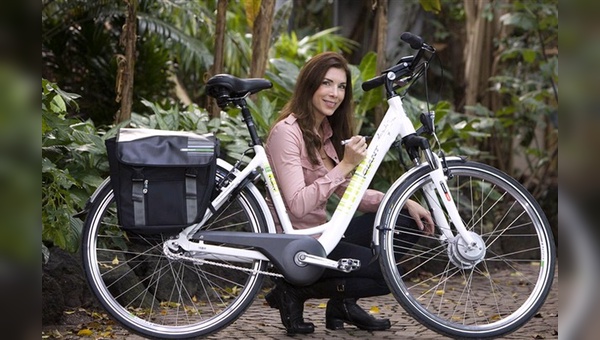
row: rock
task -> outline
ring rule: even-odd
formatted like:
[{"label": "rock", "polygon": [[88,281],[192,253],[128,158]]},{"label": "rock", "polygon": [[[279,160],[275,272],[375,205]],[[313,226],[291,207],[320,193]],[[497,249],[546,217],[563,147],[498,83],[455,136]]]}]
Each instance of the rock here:
[{"label": "rock", "polygon": [[53,323],[58,322],[62,316],[64,311],[81,307],[86,308],[95,305],[95,301],[88,287],[84,276],[80,259],[78,255],[69,253],[57,247],[53,247],[48,249],[50,255],[47,263],[42,266],[43,271],[42,278],[42,324]]},{"label": "rock", "polygon": [[42,325],[50,325],[59,323],[65,309],[64,304],[64,299],[62,295],[62,289],[56,279],[46,273],[42,273]]}]

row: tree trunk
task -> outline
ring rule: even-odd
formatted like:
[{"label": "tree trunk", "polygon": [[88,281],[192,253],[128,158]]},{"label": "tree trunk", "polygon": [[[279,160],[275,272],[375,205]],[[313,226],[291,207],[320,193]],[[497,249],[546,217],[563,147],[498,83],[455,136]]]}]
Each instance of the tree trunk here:
[{"label": "tree trunk", "polygon": [[120,102],[121,105],[115,116],[115,123],[117,124],[130,119],[133,101],[133,95],[134,73],[135,66],[136,44],[137,35],[136,34],[137,22],[136,18],[137,0],[124,0],[127,4],[127,14],[120,40],[120,44],[125,48],[125,55],[117,55],[118,71],[116,85],[116,102]]},{"label": "tree trunk", "polygon": [[252,44],[252,61],[250,71],[250,77],[257,77],[259,78],[264,76],[266,69],[270,44],[274,16],[275,0],[262,0],[260,4],[260,9],[258,15],[253,23]]},{"label": "tree trunk", "polygon": [[466,16],[467,34],[467,40],[465,48],[465,79],[466,83],[465,98],[465,104],[471,106],[481,103],[483,106],[490,107],[490,102],[487,90],[492,69],[492,62],[494,58],[493,42],[495,33],[495,26],[497,21],[496,16],[491,20],[487,19],[484,12],[492,5],[490,0],[473,1],[471,0],[464,0],[464,4]]},{"label": "tree trunk", "polygon": [[[464,102],[465,106],[475,106],[479,104],[493,112],[499,109],[502,105],[497,93],[489,90],[490,85],[489,79],[496,74],[499,52],[494,47],[494,39],[506,33],[502,30],[498,20],[501,14],[495,10],[489,20],[486,11],[494,7],[493,2],[499,2],[504,0],[484,0],[478,1],[464,0],[466,19],[467,40],[465,46],[465,97]],[[480,150],[490,152],[494,157],[490,164],[508,173],[512,172],[513,160],[512,154],[514,141],[510,132],[506,135],[492,133],[489,139],[480,144]]]},{"label": "tree trunk", "polygon": [[[224,56],[224,45],[225,31],[226,15],[228,0],[219,0],[217,7],[216,32],[215,43],[215,50],[214,61],[210,73],[206,77],[205,81],[212,76],[223,72]],[[216,103],[215,98],[207,97],[207,109],[212,119],[220,116],[220,109]]]},{"label": "tree trunk", "polygon": [[[386,53],[386,45],[388,21],[387,22],[388,4],[388,0],[373,0],[376,7],[375,25],[376,39],[374,39],[376,42],[375,50],[377,54],[376,73],[378,76],[387,66]],[[383,118],[384,113],[384,109],[380,103],[375,109],[375,125],[378,126]],[[379,91],[383,91],[381,88]]]}]

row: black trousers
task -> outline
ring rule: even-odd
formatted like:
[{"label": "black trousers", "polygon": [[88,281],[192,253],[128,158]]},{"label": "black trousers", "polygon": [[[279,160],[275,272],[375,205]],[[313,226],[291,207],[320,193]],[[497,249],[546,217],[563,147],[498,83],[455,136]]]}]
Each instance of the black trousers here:
[{"label": "black trousers", "polygon": [[[342,297],[357,298],[371,296],[385,295],[390,292],[385,281],[378,261],[374,257],[371,246],[375,213],[367,213],[352,219],[340,243],[333,249],[328,258],[335,260],[346,258],[358,259],[361,263],[360,269],[349,273],[341,272],[327,268],[322,276],[312,287],[318,291],[315,295],[336,298]],[[418,230],[415,221],[405,216],[409,214],[403,210],[397,224]],[[418,240],[418,236],[411,237],[397,241],[406,244],[413,244]]]}]

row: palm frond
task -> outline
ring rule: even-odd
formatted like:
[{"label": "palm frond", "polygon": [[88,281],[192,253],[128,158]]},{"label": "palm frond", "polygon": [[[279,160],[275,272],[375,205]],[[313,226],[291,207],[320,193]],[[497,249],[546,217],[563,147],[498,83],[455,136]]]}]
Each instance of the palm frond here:
[{"label": "palm frond", "polygon": [[213,55],[202,41],[190,36],[175,26],[158,18],[145,13],[138,13],[139,27],[140,34],[151,34],[156,36],[164,42],[167,47],[173,43],[177,43],[182,47],[180,51],[182,59],[194,59],[198,61],[207,68],[213,63]]}]

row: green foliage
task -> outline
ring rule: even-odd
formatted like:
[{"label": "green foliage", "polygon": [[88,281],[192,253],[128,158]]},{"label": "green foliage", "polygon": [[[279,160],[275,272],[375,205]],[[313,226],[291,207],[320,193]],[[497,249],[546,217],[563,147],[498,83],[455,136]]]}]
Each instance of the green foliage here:
[{"label": "green foliage", "polygon": [[[381,89],[377,89],[366,92],[363,91],[361,87],[363,82],[376,76],[376,67],[377,57],[374,52],[368,52],[363,58],[358,66],[359,67],[351,66],[353,87],[353,97],[355,101],[355,115],[357,127],[357,132],[361,132],[365,120],[369,121],[367,114],[371,112],[373,108],[379,105],[383,102],[383,93]],[[363,134],[369,134],[364,131]]]},{"label": "green foliage", "polygon": [[312,56],[321,52],[327,51],[350,52],[359,45],[353,41],[335,33],[340,30],[339,26],[322,30],[311,35],[308,35],[299,40],[298,39],[295,32],[281,34],[277,42],[273,47],[275,56],[293,62],[298,66],[302,65]]},{"label": "green foliage", "polygon": [[69,109],[78,109],[76,101],[78,95],[62,91],[57,85],[42,78],[42,237],[43,241],[48,241],[66,250],[73,252],[77,250],[82,226],[81,219],[74,217],[75,213],[83,209],[88,198],[98,186],[108,171],[108,167],[105,153],[104,138],[100,137],[91,121],[83,121],[73,118],[68,118]]},{"label": "green foliage", "polygon": [[[518,141],[517,152],[525,157],[527,165],[525,171],[532,177],[539,177],[543,182],[543,172],[554,163],[557,152],[557,148],[549,148],[536,138],[536,130],[548,131],[553,130],[557,134],[558,112],[558,2],[554,0],[536,2],[522,1],[513,1],[506,7],[507,12],[499,20],[512,29],[511,34],[501,41],[500,70],[499,75],[490,79],[493,85],[491,90],[500,94],[504,102],[503,107],[496,112],[495,137],[511,140],[516,137]],[[549,130],[546,122],[553,122]]]},{"label": "green foliage", "polygon": [[115,87],[116,64],[114,57],[117,52],[118,34],[117,28],[118,24],[104,26],[100,24],[102,18],[107,16],[104,11],[110,11],[113,5],[81,1],[44,1],[42,13],[42,77],[54,82],[60,82],[63,90],[85,94],[84,98],[80,98],[78,104],[86,115],[99,122],[103,120],[112,122],[112,116],[118,107],[115,101]]},{"label": "green foliage", "polygon": [[289,22],[287,29],[291,31],[295,31],[297,35],[301,37],[310,35],[316,32],[333,26],[333,10],[332,1],[328,0],[304,0],[300,1],[294,0],[286,0],[295,3],[293,10],[287,21]]},{"label": "green foliage", "polygon": [[[177,7],[177,8],[167,12],[163,7],[154,12],[141,12],[138,14],[139,26],[139,34],[158,38],[167,49],[176,56],[180,56],[180,65],[183,69],[188,70],[194,67],[210,66],[213,61],[213,57],[205,42],[196,38],[198,34],[209,33],[205,31],[210,28],[206,25],[197,25],[199,20],[193,17],[194,11],[192,11]],[[203,16],[206,17],[205,12]]]},{"label": "green foliage", "polygon": [[[434,140],[430,140],[433,147],[438,148],[448,155],[476,156],[480,156],[480,151],[464,141],[479,139],[489,137],[492,126],[495,120],[487,110],[477,115],[469,115],[457,112],[453,110],[449,102],[445,101],[441,101],[433,105],[428,107],[435,112],[435,124],[436,134],[440,142],[437,146]],[[419,119],[419,115],[423,112],[427,112],[427,104],[412,97],[405,97],[405,107],[408,115],[416,126],[420,126]]]},{"label": "green foliage", "polygon": [[181,112],[178,105],[168,105],[157,103],[153,103],[147,100],[142,100],[142,103],[146,109],[149,109],[151,114],[146,112],[142,113],[132,113],[132,118],[130,123],[131,127],[141,127],[164,130],[183,130],[195,132],[201,134],[211,132],[208,127],[215,125],[209,121],[209,117],[206,111],[200,108],[195,104],[190,105]]},{"label": "green foliage", "polygon": [[441,5],[440,0],[419,0],[419,1],[421,5],[424,10],[430,12],[439,13],[441,10]]},{"label": "green foliage", "polygon": [[[42,77],[61,84],[64,90],[80,93],[82,97],[78,100],[81,115],[91,119],[98,125],[107,125],[113,122],[113,117],[118,108],[115,88],[117,72],[117,56],[124,54],[124,49],[119,44],[121,30],[124,20],[126,2],[117,1],[67,1],[63,0],[49,1],[44,0],[42,14]],[[212,55],[203,42],[189,35],[179,24],[188,27],[208,27],[204,25],[196,25],[195,17],[204,18],[197,9],[193,2],[183,2],[143,1],[138,8],[138,38],[136,46],[137,54],[135,69],[134,110],[140,110],[141,97],[156,101],[170,96],[170,92],[173,86],[169,78],[175,67],[173,60],[180,62],[177,66],[187,71],[191,68],[206,69],[206,62],[212,63]],[[202,36],[213,36],[201,31]]]}]

